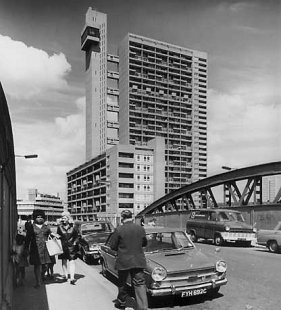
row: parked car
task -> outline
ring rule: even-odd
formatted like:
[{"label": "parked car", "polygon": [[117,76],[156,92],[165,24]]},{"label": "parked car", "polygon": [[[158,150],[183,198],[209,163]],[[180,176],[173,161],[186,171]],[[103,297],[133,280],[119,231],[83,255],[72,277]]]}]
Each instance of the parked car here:
[{"label": "parked car", "polygon": [[[214,294],[218,292],[221,286],[227,283],[226,273],[227,265],[225,261],[221,259],[215,254],[206,255],[201,251],[199,251],[186,233],[179,229],[163,227],[145,227],[148,243],[145,249],[145,254],[147,261],[147,266],[145,270],[145,276],[148,296],[180,295],[182,297],[187,297],[206,294]],[[115,268],[116,252],[110,248],[110,235],[105,244],[101,246],[101,256],[102,272],[104,276],[111,274],[117,278],[117,272]],[[128,285],[131,285],[131,279],[128,279]]]},{"label": "parked car", "polygon": [[257,242],[259,245],[263,245],[267,247],[268,248],[270,252],[275,252],[273,253],[281,252],[281,222],[279,222],[276,227],[272,230],[266,230],[262,229],[258,230],[257,235]]},{"label": "parked car", "polygon": [[251,225],[246,223],[241,212],[235,210],[227,209],[208,209],[196,209],[192,210],[187,221],[186,226],[186,232],[190,235],[193,242],[196,242],[199,238],[208,239],[212,239],[215,245],[220,246],[226,241],[231,242],[236,242],[242,244],[246,246],[250,246],[252,242],[256,242],[256,228],[252,227]]},{"label": "parked car", "polygon": [[91,258],[97,262],[100,258],[100,248],[101,244],[105,243],[109,235],[114,231],[114,227],[110,222],[106,221],[93,221],[91,222],[77,222],[76,224],[78,228],[79,234],[79,238],[78,242],[79,252],[84,262],[88,263]]}]

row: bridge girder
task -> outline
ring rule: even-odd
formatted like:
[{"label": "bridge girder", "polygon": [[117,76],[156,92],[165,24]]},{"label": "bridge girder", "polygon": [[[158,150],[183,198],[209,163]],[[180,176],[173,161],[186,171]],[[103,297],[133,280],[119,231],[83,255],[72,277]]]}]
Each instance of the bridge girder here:
[{"label": "bridge girder", "polygon": [[[222,185],[223,187],[224,202],[226,206],[237,206],[248,205],[252,198],[254,204],[262,204],[262,177],[281,174],[281,161],[279,161],[233,170],[209,177],[187,185],[180,188],[160,198],[138,214],[137,218],[152,213],[196,208],[192,194],[198,193],[204,203],[203,207],[219,207],[215,197],[213,189]],[[281,187],[274,200],[275,204],[281,198]],[[244,187],[240,191],[238,184],[239,180],[245,183]]]}]

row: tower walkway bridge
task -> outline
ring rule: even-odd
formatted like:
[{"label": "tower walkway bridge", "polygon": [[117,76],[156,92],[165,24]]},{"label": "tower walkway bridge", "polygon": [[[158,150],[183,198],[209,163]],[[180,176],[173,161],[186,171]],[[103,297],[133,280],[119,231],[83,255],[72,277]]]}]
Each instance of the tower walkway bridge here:
[{"label": "tower walkway bridge", "polygon": [[[274,162],[236,169],[206,178],[182,187],[158,199],[137,215],[136,222],[139,222],[143,216],[146,222],[155,217],[157,225],[185,228],[185,221],[191,209],[200,208],[229,208],[238,210],[242,212],[246,221],[260,229],[272,229],[281,219],[281,188],[276,190],[276,184],[273,182],[264,183],[262,178],[281,175],[281,161]],[[263,195],[265,190],[267,194],[264,202]],[[267,184],[265,189],[263,191],[263,184]],[[275,194],[273,198],[271,194]]]}]

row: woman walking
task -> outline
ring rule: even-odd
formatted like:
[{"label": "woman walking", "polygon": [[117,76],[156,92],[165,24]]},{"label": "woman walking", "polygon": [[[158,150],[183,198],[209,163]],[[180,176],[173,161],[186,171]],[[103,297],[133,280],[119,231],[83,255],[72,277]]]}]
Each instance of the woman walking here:
[{"label": "woman walking", "polygon": [[61,240],[63,249],[63,254],[58,255],[58,259],[62,259],[62,267],[64,275],[64,281],[68,281],[68,268],[69,266],[70,280],[70,284],[74,285],[76,281],[74,277],[75,273],[75,261],[77,257],[77,251],[78,233],[77,229],[73,226],[73,221],[69,212],[62,212],[61,224],[57,227],[57,234],[61,236]]},{"label": "woman walking", "polygon": [[34,273],[36,282],[34,287],[38,289],[42,283],[43,285],[43,280],[46,269],[47,264],[52,263],[46,246],[46,241],[48,240],[48,236],[51,234],[51,230],[49,226],[45,224],[45,212],[42,210],[33,210],[33,220],[34,220],[33,224],[29,225],[27,229],[26,235],[25,248],[24,250],[25,254],[29,253],[30,257],[30,265],[34,265]]}]

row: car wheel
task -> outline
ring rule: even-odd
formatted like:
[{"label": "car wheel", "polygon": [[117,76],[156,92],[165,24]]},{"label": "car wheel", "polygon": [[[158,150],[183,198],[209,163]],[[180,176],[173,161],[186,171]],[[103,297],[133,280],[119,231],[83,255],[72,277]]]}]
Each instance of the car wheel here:
[{"label": "car wheel", "polygon": [[269,241],[268,244],[268,248],[270,252],[277,253],[278,251],[278,245],[276,241]]},{"label": "car wheel", "polygon": [[219,292],[220,288],[221,287],[216,287],[218,288],[211,289],[209,293],[209,294],[213,296],[214,295],[215,295]]},{"label": "car wheel", "polygon": [[193,242],[197,242],[198,239],[194,231],[191,231],[190,233],[190,237],[192,241]]},{"label": "car wheel", "polygon": [[216,234],[214,238],[214,244],[217,246],[221,246],[222,245],[224,240],[223,239],[220,234]]},{"label": "car wheel", "polygon": [[101,272],[104,277],[107,277],[108,276],[108,272],[106,267],[106,263],[105,263],[104,259],[101,259],[102,272],[101,270]]}]

